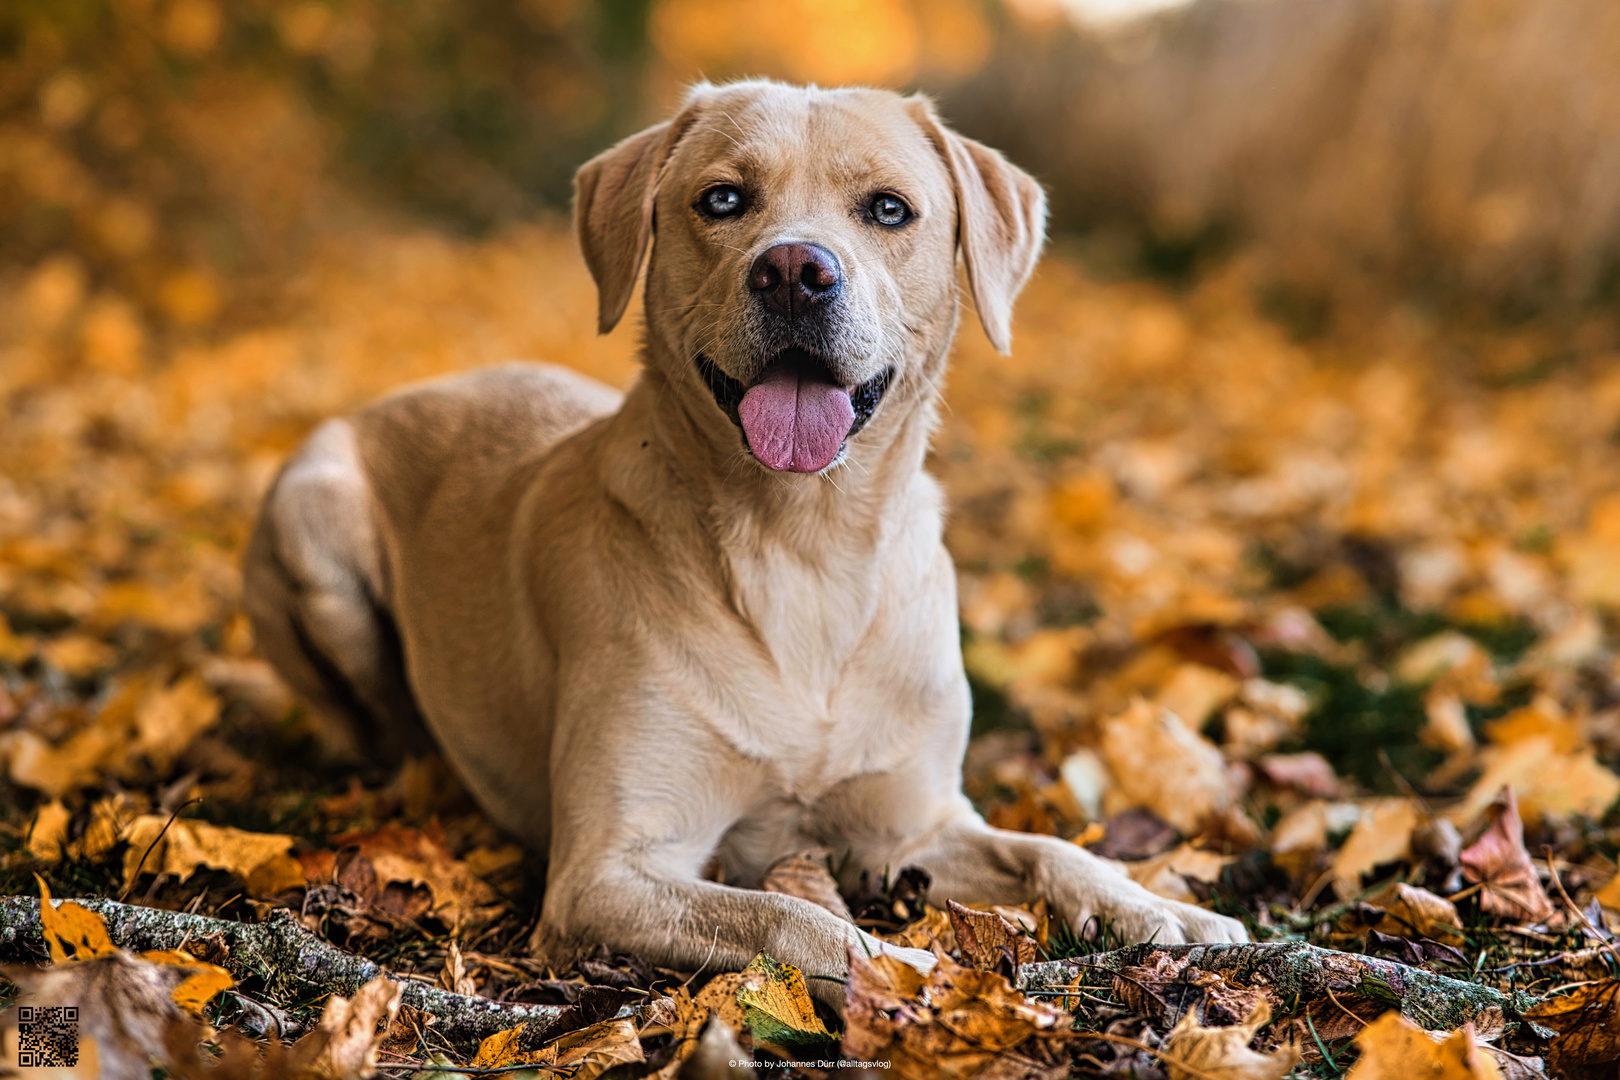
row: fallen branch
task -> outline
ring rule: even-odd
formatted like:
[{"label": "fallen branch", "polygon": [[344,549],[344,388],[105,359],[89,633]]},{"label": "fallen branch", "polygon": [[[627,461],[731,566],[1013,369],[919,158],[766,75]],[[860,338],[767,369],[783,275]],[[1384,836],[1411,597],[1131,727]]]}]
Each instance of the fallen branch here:
[{"label": "fallen branch", "polygon": [[1018,988],[1024,992],[1062,990],[1091,973],[1117,973],[1128,967],[1151,965],[1156,952],[1187,961],[1196,971],[1218,974],[1236,986],[1272,988],[1282,1003],[1323,997],[1328,994],[1364,996],[1383,1001],[1430,1030],[1453,1030],[1471,1021],[1482,1031],[1499,1031],[1506,1022],[1520,1020],[1538,999],[1519,990],[1511,994],[1383,959],[1326,949],[1298,942],[1206,945],[1137,945],[1074,959],[1025,964],[1018,970]]},{"label": "fallen branch", "polygon": [[[284,987],[307,999],[312,991],[350,995],[380,974],[403,983],[403,1002],[436,1018],[433,1031],[451,1043],[470,1042],[535,1020],[547,1025],[564,1011],[558,1006],[506,1003],[449,992],[419,981],[399,977],[375,963],[331,945],[303,928],[288,911],[278,910],[264,923],[245,923],[138,906],[102,899],[75,899],[77,903],[103,917],[113,944],[134,951],[183,948],[197,958],[223,966],[239,980],[256,976],[267,988]],[[0,960],[42,964],[48,957],[41,930],[37,897],[0,897]]]}]

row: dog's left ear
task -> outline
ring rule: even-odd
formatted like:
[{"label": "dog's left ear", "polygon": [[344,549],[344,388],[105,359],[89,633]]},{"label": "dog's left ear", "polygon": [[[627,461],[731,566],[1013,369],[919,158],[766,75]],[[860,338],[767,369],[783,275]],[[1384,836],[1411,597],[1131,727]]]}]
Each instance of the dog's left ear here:
[{"label": "dog's left ear", "polygon": [[575,175],[574,222],[582,253],[599,291],[599,333],[607,334],[618,324],[629,304],[652,233],[658,180],[680,136],[690,126],[694,111],[690,106],[674,120],[655,125],[625,139],[581,166]]},{"label": "dog's left ear", "polygon": [[1014,301],[1032,273],[1045,240],[1046,196],[1036,180],[987,146],[954,133],[942,123],[931,102],[920,95],[910,99],[911,111],[947,164],[955,186],[958,217],[958,245],[964,257],[970,287],[982,327],[992,345],[1004,355],[1010,351],[1010,325]]}]

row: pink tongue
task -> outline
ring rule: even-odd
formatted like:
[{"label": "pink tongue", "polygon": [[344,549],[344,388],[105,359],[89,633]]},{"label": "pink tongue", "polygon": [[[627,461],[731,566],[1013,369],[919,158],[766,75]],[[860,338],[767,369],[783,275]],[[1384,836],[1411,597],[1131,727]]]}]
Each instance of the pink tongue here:
[{"label": "pink tongue", "polygon": [[779,362],[771,365],[760,382],[747,390],[738,409],[748,445],[756,458],[773,470],[814,473],[833,462],[855,419],[848,392],[833,384],[804,376],[791,364]]}]

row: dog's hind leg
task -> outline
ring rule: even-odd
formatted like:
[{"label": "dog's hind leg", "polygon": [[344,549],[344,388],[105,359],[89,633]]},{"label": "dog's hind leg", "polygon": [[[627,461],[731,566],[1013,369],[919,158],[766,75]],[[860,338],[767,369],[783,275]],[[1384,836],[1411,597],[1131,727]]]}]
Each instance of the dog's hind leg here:
[{"label": "dog's hind leg", "polygon": [[408,684],[403,646],[387,601],[386,578],[373,502],[357,452],[353,427],[345,420],[333,420],[321,426],[282,470],[267,496],[247,550],[244,566],[244,602],[260,651],[326,722],[318,729],[326,750],[335,756],[364,758],[389,763],[432,745]]}]

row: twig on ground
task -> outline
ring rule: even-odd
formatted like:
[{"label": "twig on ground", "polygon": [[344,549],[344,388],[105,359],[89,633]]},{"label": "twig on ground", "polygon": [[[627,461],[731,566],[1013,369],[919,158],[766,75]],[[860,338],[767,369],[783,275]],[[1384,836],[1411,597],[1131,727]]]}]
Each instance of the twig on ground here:
[{"label": "twig on ground", "polygon": [[1199,971],[1219,974],[1238,985],[1272,987],[1282,1000],[1323,997],[1328,994],[1370,996],[1399,1003],[1400,1010],[1434,1029],[1452,1030],[1470,1021],[1487,1030],[1521,1018],[1539,999],[1519,991],[1508,994],[1490,987],[1454,979],[1384,959],[1326,949],[1299,942],[1196,945],[1141,945],[1065,960],[1023,964],[1018,973],[1019,990],[1066,989],[1087,972],[1116,973],[1125,968],[1150,964],[1156,952],[1183,960]]},{"label": "twig on ground", "polygon": [[[436,1017],[435,1032],[452,1043],[472,1042],[534,1020],[547,1025],[564,1011],[560,1006],[506,1003],[454,993],[394,973],[369,960],[347,952],[315,936],[298,923],[291,912],[277,911],[264,923],[244,923],[91,898],[73,901],[103,917],[113,944],[130,950],[175,949],[184,943],[191,954],[226,968],[236,979],[257,978],[270,987],[286,984],[308,998],[310,991],[348,995],[381,974],[402,983],[402,1003]],[[40,963],[47,955],[40,925],[38,899],[31,897],[0,897],[0,960]]]}]

